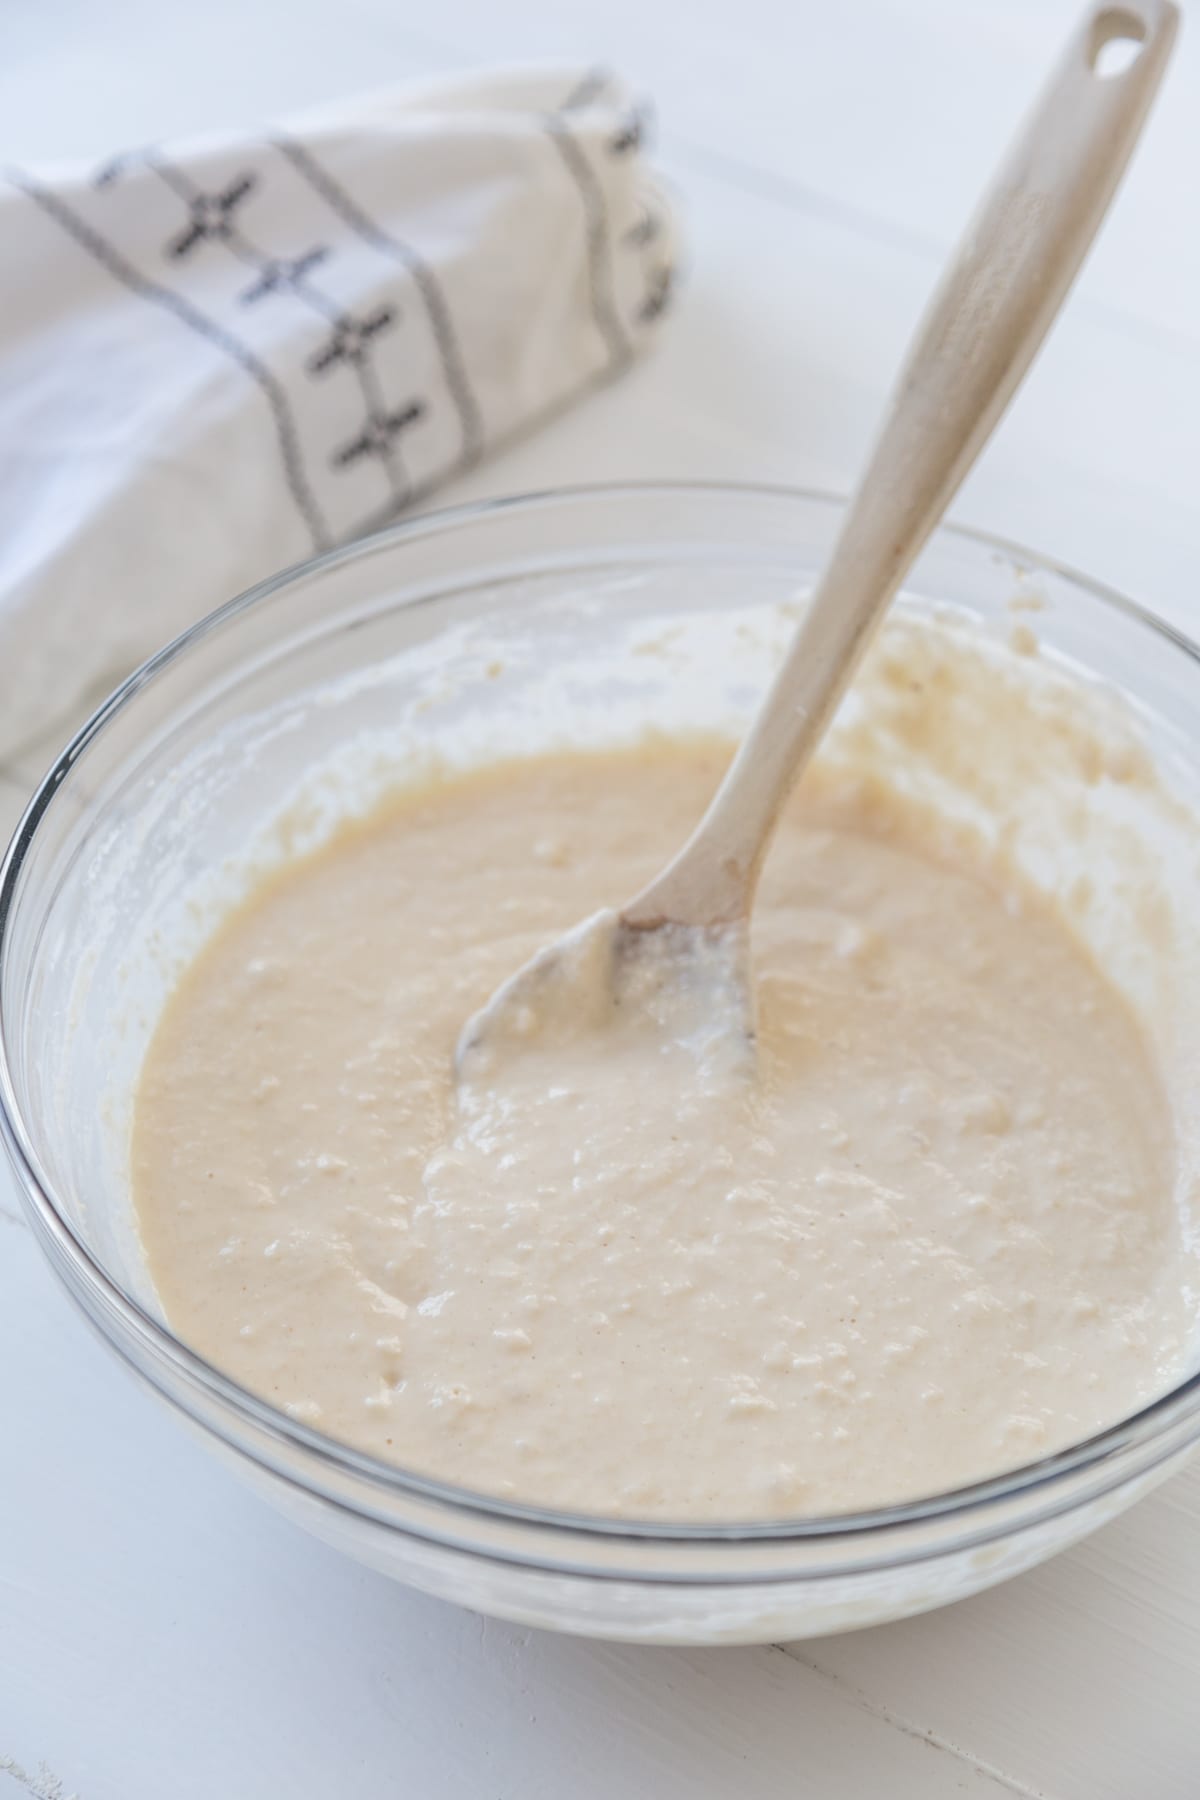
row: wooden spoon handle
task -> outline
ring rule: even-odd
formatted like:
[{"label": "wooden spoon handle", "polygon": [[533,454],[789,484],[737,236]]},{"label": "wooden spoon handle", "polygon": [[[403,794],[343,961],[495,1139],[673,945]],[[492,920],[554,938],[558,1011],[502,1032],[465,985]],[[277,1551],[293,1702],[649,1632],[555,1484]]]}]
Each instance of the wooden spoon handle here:
[{"label": "wooden spoon handle", "polygon": [[[1045,336],[1105,214],[1161,80],[1177,30],[1178,12],[1170,0],[1103,0],[1089,9],[968,229],[917,333],[831,557],[770,692],[709,810],[678,858],[624,911],[627,924],[649,927],[670,919],[703,927],[746,916],[777,815],[830,718],[887,604],[995,427]],[[1116,40],[1134,40],[1137,54],[1123,71],[1107,75],[1098,69],[1104,47]]]}]

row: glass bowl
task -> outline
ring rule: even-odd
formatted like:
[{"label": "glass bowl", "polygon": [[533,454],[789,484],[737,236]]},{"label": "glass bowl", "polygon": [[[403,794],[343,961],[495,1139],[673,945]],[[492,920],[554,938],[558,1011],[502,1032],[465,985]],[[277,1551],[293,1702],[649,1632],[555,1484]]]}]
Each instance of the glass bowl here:
[{"label": "glass bowl", "polygon": [[[1200,1376],[1072,1450],[957,1492],[856,1515],[714,1527],[565,1516],[498,1501],[375,1461],[288,1418],[195,1355],[166,1325],[139,1254],[124,1169],[128,1101],[148,1033],[177,967],[249,876],[244,852],[286,814],[290,848],[318,841],[338,813],[365,804],[433,740],[469,758],[534,723],[543,735],[585,717],[704,723],[723,708],[733,727],[750,709],[767,668],[699,650],[685,679],[669,653],[672,620],[708,618],[723,630],[742,608],[775,606],[803,593],[832,545],[843,503],[824,495],[773,490],[661,485],[550,494],[428,515],[278,576],[218,610],[141,668],[89,721],[46,777],[19,826],[0,873],[0,1123],[36,1237],[76,1305],[130,1370],[282,1511],[369,1565],[427,1591],[521,1623],[619,1639],[695,1643],[780,1640],[851,1628],[933,1607],[1024,1570],[1111,1518],[1170,1472],[1200,1434]],[[1127,601],[1033,555],[969,532],[938,532],[898,605],[966,608],[988,631],[1011,632],[1014,590],[1033,595],[1046,649],[1132,696],[1145,731],[1190,781],[1200,761],[1200,667],[1194,647]],[[625,655],[637,632],[665,654]]]}]

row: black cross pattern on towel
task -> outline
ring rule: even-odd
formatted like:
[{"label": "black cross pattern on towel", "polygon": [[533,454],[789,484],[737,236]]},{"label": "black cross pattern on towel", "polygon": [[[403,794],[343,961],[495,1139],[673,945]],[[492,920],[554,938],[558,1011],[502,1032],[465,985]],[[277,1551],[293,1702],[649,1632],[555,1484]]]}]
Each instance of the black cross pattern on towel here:
[{"label": "black cross pattern on towel", "polygon": [[340,362],[360,362],[369,351],[370,339],[395,323],[398,317],[398,309],[386,304],[378,308],[366,318],[358,320],[346,315],[339,319],[327,344],[308,361],[307,368],[311,374],[320,374]]},{"label": "black cross pattern on towel", "polygon": [[414,401],[398,411],[384,415],[373,414],[358,437],[334,452],[332,460],[335,466],[344,467],[368,456],[385,458],[391,453],[396,436],[423,416],[425,409],[421,402]]},{"label": "black cross pattern on towel", "polygon": [[253,191],[256,185],[254,174],[247,173],[237,178],[221,192],[212,195],[197,191],[189,201],[190,222],[187,228],[168,243],[168,253],[173,259],[187,256],[203,241],[213,239],[227,241],[233,233],[236,209]]}]

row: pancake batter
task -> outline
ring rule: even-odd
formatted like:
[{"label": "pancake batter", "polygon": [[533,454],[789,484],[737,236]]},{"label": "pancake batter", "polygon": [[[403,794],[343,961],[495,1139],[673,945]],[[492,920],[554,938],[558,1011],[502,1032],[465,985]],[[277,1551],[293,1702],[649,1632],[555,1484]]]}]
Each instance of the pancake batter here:
[{"label": "pancake batter", "polygon": [[451,1054],[462,1023],[535,949],[590,912],[635,893],[701,815],[728,755],[720,745],[665,745],[529,759],[415,791],[270,882],[220,929],[171,998],[146,1060],[134,1122],[133,1167],[141,1236],[170,1324],[199,1352],[297,1419],[402,1466],[522,1502],[625,1516],[731,1520],[855,1509],[936,1492],[1039,1457],[1101,1428],[1165,1387],[1181,1366],[1188,1332],[1167,1103],[1134,1019],[1056,914],[999,863],[871,783],[811,779],[779,827],[754,914],[759,1030],[757,1076],[721,1082],[646,1043],[594,1032],[527,1048],[514,1078],[455,1095]]}]

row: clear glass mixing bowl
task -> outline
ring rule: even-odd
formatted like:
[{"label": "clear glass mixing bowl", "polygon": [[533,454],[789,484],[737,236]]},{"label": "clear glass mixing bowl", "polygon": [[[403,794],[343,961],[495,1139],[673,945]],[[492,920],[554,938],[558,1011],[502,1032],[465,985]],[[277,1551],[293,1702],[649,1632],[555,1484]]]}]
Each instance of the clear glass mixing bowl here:
[{"label": "clear glass mixing bowl", "polygon": [[[407,756],[427,733],[477,749],[515,721],[628,713],[693,721],[720,695],[740,717],[754,704],[756,680],[733,664],[681,679],[669,656],[644,655],[612,675],[612,651],[640,621],[670,619],[784,600],[805,590],[832,543],[842,503],[820,494],[710,487],[647,487],[550,494],[421,518],[274,578],[213,614],[143,667],[98,711],[50,771],[20,824],[0,874],[0,1123],[38,1240],[75,1303],[130,1370],[284,1512],[368,1564],[425,1590],[527,1624],[624,1639],[705,1643],[774,1640],[835,1631],[933,1607],[1024,1570],[1121,1511],[1176,1466],[1200,1432],[1200,1376],[1085,1444],[982,1485],[863,1515],[713,1528],[558,1515],[496,1501],[379,1463],[286,1418],[191,1352],[166,1326],[137,1248],[124,1172],[125,1109],[145,1042],[188,931],[201,935],[230,894],[243,847],[295,792],[303,772],[340,756],[358,771],[331,808],[395,775],[385,748],[389,721],[403,720]],[[945,529],[933,540],[900,604],[963,606],[1001,631],[1016,583],[1036,589],[1043,643],[1134,697],[1147,732],[1181,768],[1200,765],[1200,666],[1195,648],[1126,601],[1031,555],[969,533]],[[323,830],[320,799],[291,819],[293,843]]]}]

